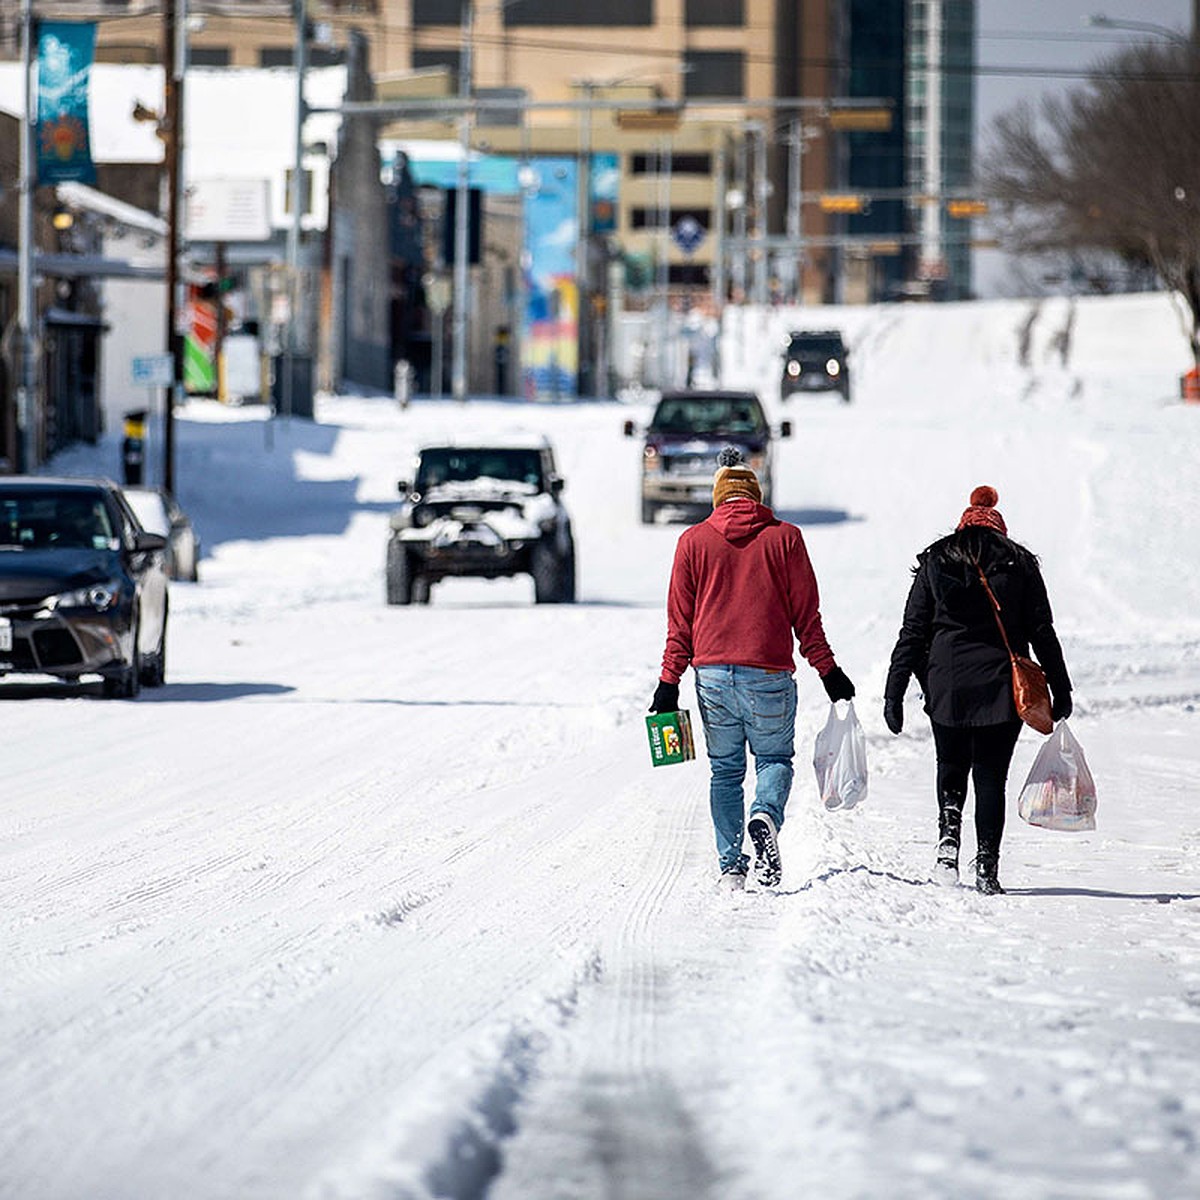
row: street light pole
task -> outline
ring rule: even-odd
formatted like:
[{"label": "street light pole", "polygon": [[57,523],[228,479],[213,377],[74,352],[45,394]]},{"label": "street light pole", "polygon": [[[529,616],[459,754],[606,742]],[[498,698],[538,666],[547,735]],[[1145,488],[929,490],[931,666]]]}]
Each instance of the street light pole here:
[{"label": "street light pole", "polygon": [[285,418],[290,418],[293,409],[296,363],[296,331],[300,317],[301,295],[299,284],[299,251],[302,223],[303,193],[304,126],[307,115],[305,101],[305,78],[307,66],[307,0],[294,0],[295,41],[294,59],[296,115],[293,133],[293,168],[290,181],[289,198],[292,219],[287,231],[286,254],[286,275],[288,294],[288,320],[283,349],[283,377],[280,390]]},{"label": "street light pole", "polygon": [[575,251],[576,290],[577,294],[578,382],[579,393],[586,396],[597,390],[592,386],[591,355],[592,347],[590,293],[588,276],[591,217],[592,102],[595,83],[590,79],[584,79],[583,84],[586,103],[580,112],[580,144],[577,189],[578,224]]},{"label": "street light pole", "polygon": [[179,272],[181,182],[184,133],[184,72],[187,0],[164,0],[164,99],[163,118],[167,179],[168,235],[166,271],[167,301],[167,347],[172,359],[172,382],[165,399],[162,480],[164,488],[172,494],[175,489],[175,443],[174,410],[183,397],[183,335],[179,327],[184,309],[182,284]]},{"label": "street light pole", "polygon": [[[1169,40],[1178,45],[1189,47],[1193,44],[1192,39],[1168,27],[1156,23],[1137,20],[1114,19],[1102,14],[1093,14],[1087,18],[1088,25],[1099,28],[1156,34]],[[1197,24],[1200,20],[1200,0],[1193,0],[1193,31],[1192,38],[1196,37]]]},{"label": "street light pole", "polygon": [[474,0],[462,0],[462,44],[459,67],[459,96],[464,105],[459,117],[459,158],[457,166],[454,251],[454,276],[452,330],[453,346],[452,369],[452,394],[456,401],[465,402],[467,395],[466,368],[466,334],[467,292],[469,284],[469,227],[468,223],[469,189],[470,113],[468,102],[471,95]]},{"label": "street light pole", "polygon": [[28,472],[35,466],[34,409],[37,345],[34,328],[35,308],[33,260],[34,250],[33,200],[35,183],[33,153],[34,87],[33,57],[34,23],[31,0],[23,0],[22,17],[22,66],[25,89],[25,110],[20,132],[19,203],[18,323],[20,334],[20,372],[17,396],[17,471]]}]

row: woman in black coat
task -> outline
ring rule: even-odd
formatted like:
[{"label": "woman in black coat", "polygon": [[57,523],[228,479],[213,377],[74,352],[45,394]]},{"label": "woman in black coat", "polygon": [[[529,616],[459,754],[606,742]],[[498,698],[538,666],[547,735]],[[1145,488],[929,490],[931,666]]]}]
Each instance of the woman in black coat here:
[{"label": "woman in black coat", "polygon": [[996,623],[995,611],[978,573],[981,568],[996,598],[1012,652],[1027,656],[1031,647],[1047,676],[1055,721],[1066,718],[1072,710],[1071,685],[1036,556],[1008,537],[1005,522],[995,507],[998,495],[990,486],[976,487],[955,532],[933,543],[919,554],[899,636],[892,654],[885,690],[884,717],[890,731],[899,735],[903,724],[903,699],[911,676],[917,677],[931,722],[936,750],[939,833],[935,879],[957,883],[961,821],[969,776],[974,784],[977,845],[976,887],[987,895],[1002,892],[997,872],[1005,815],[1005,785],[1021,724],[1013,701],[1010,660]]}]

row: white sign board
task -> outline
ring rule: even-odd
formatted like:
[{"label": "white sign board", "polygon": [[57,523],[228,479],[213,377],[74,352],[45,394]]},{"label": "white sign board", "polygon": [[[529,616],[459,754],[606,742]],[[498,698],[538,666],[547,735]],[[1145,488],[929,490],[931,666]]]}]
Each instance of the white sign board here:
[{"label": "white sign board", "polygon": [[173,359],[171,354],[159,354],[133,357],[131,368],[131,384],[136,387],[170,387],[173,382]]},{"label": "white sign board", "polygon": [[271,236],[269,180],[265,179],[200,179],[189,181],[186,217],[186,236],[189,241],[233,242],[269,240]]}]

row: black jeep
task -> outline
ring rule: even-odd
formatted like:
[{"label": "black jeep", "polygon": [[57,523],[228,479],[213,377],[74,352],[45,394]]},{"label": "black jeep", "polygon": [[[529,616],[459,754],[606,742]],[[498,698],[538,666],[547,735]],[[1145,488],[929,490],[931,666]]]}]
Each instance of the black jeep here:
[{"label": "black jeep", "polygon": [[785,347],[781,379],[781,399],[788,400],[795,392],[837,390],[844,401],[849,402],[851,397],[848,361],[849,353],[839,330],[821,330],[817,331],[792,331],[788,336]]}]

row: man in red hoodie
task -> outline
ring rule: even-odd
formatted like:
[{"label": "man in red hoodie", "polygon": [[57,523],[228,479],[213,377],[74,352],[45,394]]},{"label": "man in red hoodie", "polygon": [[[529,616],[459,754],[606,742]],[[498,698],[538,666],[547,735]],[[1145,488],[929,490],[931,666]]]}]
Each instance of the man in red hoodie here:
[{"label": "man in red hoodie", "polygon": [[[742,851],[744,831],[755,848],[755,879],[763,886],[776,886],[781,878],[781,860],[777,840],[793,778],[796,691],[793,637],[797,638],[801,654],[818,673],[831,701],[852,699],[855,687],[836,663],[823,631],[817,583],[800,530],[764,507],[758,479],[734,447],[727,447],[718,457],[711,516],[681,534],[674,558],[667,602],[668,629],[660,680],[649,710],[654,713],[678,710],[680,678],[689,665],[695,667],[695,685],[711,768],[710,803],[722,879],[731,888],[743,887],[750,860]],[[756,788],[745,831],[743,790],[747,744],[755,758]]]}]

